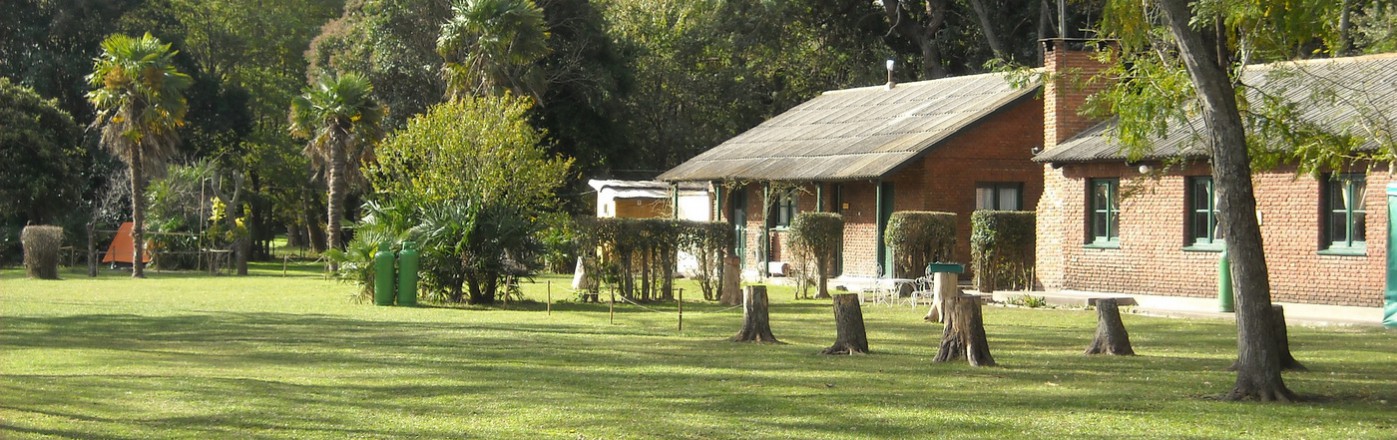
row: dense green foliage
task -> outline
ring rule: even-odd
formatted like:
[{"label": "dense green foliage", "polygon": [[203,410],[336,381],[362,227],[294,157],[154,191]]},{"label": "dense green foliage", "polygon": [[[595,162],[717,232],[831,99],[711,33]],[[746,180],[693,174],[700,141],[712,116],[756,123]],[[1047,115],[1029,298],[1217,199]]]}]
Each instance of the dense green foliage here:
[{"label": "dense green foliage", "polygon": [[893,213],[889,220],[883,237],[885,243],[893,252],[894,277],[918,277],[924,275],[926,264],[934,262],[952,262],[956,241],[956,214],[945,212],[917,211],[901,211]]},{"label": "dense green foliage", "polygon": [[85,189],[84,169],[87,152],[81,147],[79,127],[67,113],[57,107],[55,100],[45,100],[28,88],[11,83],[8,79],[0,77],[0,165],[0,205],[5,207],[0,214],[0,224],[22,223],[26,220],[37,223],[56,221],[61,215],[77,206]]},{"label": "dense green foliage", "polygon": [[817,297],[824,298],[829,296],[827,289],[827,279],[838,275],[832,272],[834,260],[838,255],[844,239],[844,222],[842,216],[836,213],[812,212],[802,212],[797,215],[790,225],[790,243],[812,256],[815,260],[818,292]]},{"label": "dense green foliage", "polygon": [[411,238],[420,242],[422,276],[427,292],[449,302],[493,303],[502,288],[537,270],[543,249],[538,230],[545,225],[539,218],[557,206],[556,191],[565,179],[572,161],[550,156],[539,144],[543,135],[527,123],[528,102],[507,94],[503,96],[467,97],[439,104],[384,140],[377,150],[378,160],[363,167],[373,189],[363,222],[342,260],[350,262],[351,279],[362,281],[373,251],[379,243],[397,244],[398,240]]},{"label": "dense green foliage", "polygon": [[447,95],[456,98],[468,95],[500,94],[507,90],[519,96],[540,96],[544,86],[540,69],[534,66],[549,52],[548,37],[542,10],[530,0],[457,0],[452,7],[452,16],[442,25],[436,49],[445,61],[443,72],[447,85]]},{"label": "dense green foliage", "polygon": [[1001,288],[1013,290],[1027,290],[1032,288],[1036,231],[1036,211],[1005,211],[977,210],[972,213],[971,220],[972,230],[970,238],[971,252],[971,265],[977,290],[985,294]]}]

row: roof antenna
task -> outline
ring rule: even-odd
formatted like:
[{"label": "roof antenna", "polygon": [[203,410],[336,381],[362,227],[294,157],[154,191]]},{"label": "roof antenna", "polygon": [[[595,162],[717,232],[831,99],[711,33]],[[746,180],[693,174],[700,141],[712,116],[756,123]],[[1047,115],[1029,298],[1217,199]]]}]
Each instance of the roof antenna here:
[{"label": "roof antenna", "polygon": [[1059,39],[1067,39],[1066,23],[1065,0],[1057,0],[1058,10],[1058,29]]}]

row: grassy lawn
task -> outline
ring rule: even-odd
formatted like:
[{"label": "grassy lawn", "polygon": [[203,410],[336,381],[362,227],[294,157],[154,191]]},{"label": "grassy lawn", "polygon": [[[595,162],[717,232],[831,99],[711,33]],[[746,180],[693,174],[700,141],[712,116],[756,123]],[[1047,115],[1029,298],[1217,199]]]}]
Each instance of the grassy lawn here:
[{"label": "grassy lawn", "polygon": [[[772,328],[785,345],[733,344],[724,340],[740,329],[741,311],[700,303],[685,304],[684,331],[677,331],[673,304],[619,307],[611,325],[606,305],[561,302],[545,313],[543,281],[553,280],[555,301],[568,298],[566,277],[545,277],[524,288],[533,301],[492,308],[379,308],[352,300],[353,287],[321,279],[312,266],[297,266],[284,278],[279,263],[255,267],[253,276],[242,278],[166,273],[135,281],[113,272],[92,280],[70,272],[62,281],[30,281],[14,268],[0,272],[0,438],[63,437],[94,438],[202,437],[207,438],[993,438],[1245,438],[1328,439],[1397,438],[1397,334],[1377,329],[1291,327],[1291,349],[1313,371],[1286,375],[1288,385],[1313,401],[1301,404],[1232,403],[1214,400],[1228,389],[1234,376],[1224,370],[1235,354],[1234,327],[1222,321],[1124,317],[1138,357],[1088,357],[1081,355],[1095,330],[1094,311],[985,308],[990,347],[1001,367],[971,368],[963,363],[931,364],[940,327],[920,321],[923,308],[864,305],[872,355],[835,358],[816,354],[834,340],[833,317],[826,302],[792,300],[789,290],[773,289]],[[686,283],[688,298],[702,296]]]}]

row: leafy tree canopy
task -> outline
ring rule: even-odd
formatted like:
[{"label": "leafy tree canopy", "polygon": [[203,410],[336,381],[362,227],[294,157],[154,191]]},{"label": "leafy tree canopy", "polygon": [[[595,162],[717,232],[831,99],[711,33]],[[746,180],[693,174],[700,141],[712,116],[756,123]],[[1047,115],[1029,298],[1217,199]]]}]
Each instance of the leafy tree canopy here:
[{"label": "leafy tree canopy", "polygon": [[58,108],[57,100],[44,100],[31,89],[11,83],[8,79],[0,77],[0,165],[0,206],[8,207],[0,214],[0,223],[25,222],[36,224],[50,223],[76,206],[85,188],[83,174],[87,152],[81,146],[80,129],[69,114]]}]

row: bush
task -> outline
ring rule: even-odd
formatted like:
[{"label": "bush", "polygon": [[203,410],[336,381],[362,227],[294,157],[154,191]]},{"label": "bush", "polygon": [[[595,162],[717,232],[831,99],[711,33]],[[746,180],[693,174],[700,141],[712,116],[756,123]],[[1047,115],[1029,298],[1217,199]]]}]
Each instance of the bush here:
[{"label": "bush", "polygon": [[58,262],[63,240],[63,228],[55,226],[26,226],[21,233],[21,239],[24,255],[24,263],[28,277],[42,279],[58,279]]},{"label": "bush", "polygon": [[885,244],[893,251],[894,277],[916,277],[924,275],[926,264],[936,262],[953,262],[956,241],[956,214],[944,212],[918,211],[893,212],[884,235]]},{"label": "bush", "polygon": [[797,215],[790,225],[790,243],[798,249],[797,255],[804,254],[815,259],[818,290],[817,297],[823,298],[828,297],[827,281],[832,275],[832,264],[843,241],[844,221],[838,213],[806,212]]},{"label": "bush", "polygon": [[972,229],[971,240],[972,264],[976,288],[982,292],[991,292],[1000,286],[1015,289],[1031,288],[1036,228],[1036,219],[1034,211],[998,211],[980,210],[972,213]]}]

